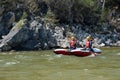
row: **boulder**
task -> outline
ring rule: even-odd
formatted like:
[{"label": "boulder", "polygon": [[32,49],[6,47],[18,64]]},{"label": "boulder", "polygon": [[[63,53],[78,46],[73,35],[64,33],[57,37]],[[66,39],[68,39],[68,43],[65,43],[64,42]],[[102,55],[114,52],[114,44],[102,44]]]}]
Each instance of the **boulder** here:
[{"label": "boulder", "polygon": [[[1,18],[0,27],[0,36],[1,36],[7,35],[12,27],[12,25],[15,21],[15,14],[13,12],[9,12],[5,14],[1,17],[0,18]],[[3,37],[0,37],[1,38]]]},{"label": "boulder", "polygon": [[30,31],[26,23],[28,22],[25,20],[20,20],[11,30],[9,33],[9,34],[6,35],[2,40],[0,44],[0,47],[1,51],[8,51],[15,48],[19,47],[20,49],[20,46],[18,45],[20,45],[26,41],[30,38]]}]

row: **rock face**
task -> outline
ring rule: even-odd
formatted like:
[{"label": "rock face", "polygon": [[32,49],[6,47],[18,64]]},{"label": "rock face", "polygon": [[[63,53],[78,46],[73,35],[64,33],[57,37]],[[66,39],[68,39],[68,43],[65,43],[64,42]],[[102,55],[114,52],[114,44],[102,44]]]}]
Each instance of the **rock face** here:
[{"label": "rock face", "polygon": [[[115,30],[107,30],[111,28],[111,26],[103,24],[105,25],[99,29],[102,30],[102,33],[98,31],[98,33],[96,33],[87,29],[90,29],[86,27],[86,29],[82,29],[82,26],[80,25],[73,25],[70,32],[69,30],[68,32],[68,27],[72,27],[67,25],[52,26],[49,24],[44,25],[38,20],[34,20],[30,22],[31,21],[24,20],[22,20],[18,22],[10,31],[1,41],[0,46],[0,50],[3,51],[16,50],[38,50],[49,49],[57,47],[65,47],[69,46],[69,41],[67,37],[68,36],[74,35],[77,39],[77,46],[84,45],[86,36],[90,35],[94,37],[94,46],[100,47],[105,46],[120,46],[120,33],[119,33]],[[108,26],[106,27],[104,29],[104,26]],[[91,30],[95,30],[94,28]],[[70,33],[71,32],[73,33]]]},{"label": "rock face", "polygon": [[29,39],[30,35],[29,37],[30,31],[27,25],[26,24],[26,23],[23,24],[19,27],[21,28],[19,28],[15,26],[11,29],[11,30],[2,40],[0,46],[1,51],[8,51],[12,49],[17,49],[18,46],[19,48],[20,43],[24,42]]},{"label": "rock face", "polygon": [[15,21],[15,14],[13,12],[9,12],[5,14],[1,17],[0,24],[0,36],[1,36],[5,35],[9,33],[9,28],[10,30],[12,25]]},{"label": "rock face", "polygon": [[63,44],[64,40],[62,39],[64,38],[63,34],[64,30],[61,29],[63,28],[58,27],[58,26],[54,28],[50,29],[49,27],[51,26],[49,25],[48,24],[44,26],[40,23],[37,21],[36,20],[32,21],[32,22],[28,24],[26,22],[22,22],[25,23],[21,25],[21,21],[17,24],[15,25],[19,25],[18,24],[22,26],[17,27],[19,26],[14,26],[9,33],[9,34],[4,37],[1,41],[0,47],[1,51],[8,51],[12,49],[19,50],[33,50],[44,49],[48,49],[59,46],[63,46],[60,44]]}]

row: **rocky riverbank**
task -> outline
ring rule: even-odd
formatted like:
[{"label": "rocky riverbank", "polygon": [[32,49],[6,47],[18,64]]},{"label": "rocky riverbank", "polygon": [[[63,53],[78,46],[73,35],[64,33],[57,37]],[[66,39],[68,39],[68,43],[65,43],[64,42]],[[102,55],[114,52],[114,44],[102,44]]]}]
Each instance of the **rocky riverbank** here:
[{"label": "rocky riverbank", "polygon": [[[85,26],[84,25],[84,29],[82,25],[59,25],[53,26],[49,24],[43,25],[41,21],[38,19],[32,20],[34,21],[29,21],[25,19],[21,20],[9,31],[7,35],[4,36],[3,39],[1,39],[0,47],[1,51],[18,50],[38,50],[49,49],[57,47],[67,47],[68,45],[69,37],[73,35],[77,38],[78,46],[83,45],[85,40],[86,36],[91,35],[94,37],[94,45],[95,47],[110,46],[120,46],[120,33],[119,33],[114,29],[112,29],[112,28],[109,24],[105,23],[97,29],[93,27],[95,26],[90,26],[89,27],[93,29],[89,29],[88,26]],[[71,30],[70,28],[71,26]]]}]

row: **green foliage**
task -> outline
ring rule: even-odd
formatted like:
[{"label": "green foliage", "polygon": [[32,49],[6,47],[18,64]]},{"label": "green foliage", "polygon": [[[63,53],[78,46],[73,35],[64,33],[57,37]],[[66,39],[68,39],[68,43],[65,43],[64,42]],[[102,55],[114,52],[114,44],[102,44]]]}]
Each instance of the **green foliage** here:
[{"label": "green foliage", "polygon": [[94,14],[96,9],[94,0],[45,0],[43,1],[47,1],[46,2],[49,8],[50,7],[52,11],[53,12],[54,12],[56,16],[59,20],[60,22],[65,23],[73,23],[73,22],[77,23],[82,22],[83,24],[84,20],[84,17],[90,18],[91,14]]},{"label": "green foliage", "polygon": [[[5,10],[6,12],[10,11],[14,11],[18,8],[14,7],[16,6],[16,4],[18,5],[22,3],[23,5],[23,10],[19,10],[18,12],[19,13],[15,12],[17,17],[18,17],[17,14],[19,14],[19,19],[17,19],[15,20],[24,19],[31,14],[35,16],[37,16],[44,17],[45,23],[51,23],[55,24],[59,19],[59,22],[66,23],[72,23],[89,24],[93,24],[98,22],[99,21],[106,21],[108,13],[110,10],[111,9],[117,5],[119,5],[120,4],[120,0],[106,0],[105,6],[103,10],[100,11],[100,14],[98,8],[99,5],[95,3],[98,2],[96,3],[101,3],[100,0],[0,0],[0,6],[4,5],[6,10]],[[47,7],[41,6],[42,2],[43,3],[48,6]],[[43,11],[43,13],[39,12],[42,10],[45,10],[45,12]],[[15,5],[13,5],[14,3]],[[101,8],[101,5],[100,6]]]},{"label": "green foliage", "polygon": [[76,2],[86,7],[90,7],[94,6],[94,0],[74,0],[74,2]]},{"label": "green foliage", "polygon": [[110,9],[106,8],[102,11],[102,12],[101,16],[100,21],[103,22],[107,20],[107,16]]},{"label": "green foliage", "polygon": [[54,24],[58,22],[58,20],[56,18],[55,14],[49,9],[47,13],[44,18],[44,22],[47,23]]},{"label": "green foliage", "polygon": [[21,19],[24,19],[29,15],[25,12],[24,11],[22,16]]},{"label": "green foliage", "polygon": [[27,8],[29,12],[33,14],[37,12],[38,12],[39,8],[37,7],[39,7],[36,1],[37,0],[25,0],[24,2],[25,8]]},{"label": "green foliage", "polygon": [[4,5],[4,8],[5,6],[7,10],[12,10],[16,8],[15,5],[17,3],[21,2],[21,0],[0,0],[0,6],[3,5]]},{"label": "green foliage", "polygon": [[23,24],[24,26],[27,20],[26,19],[22,19],[12,28],[15,29],[17,28],[18,29],[23,27]]}]

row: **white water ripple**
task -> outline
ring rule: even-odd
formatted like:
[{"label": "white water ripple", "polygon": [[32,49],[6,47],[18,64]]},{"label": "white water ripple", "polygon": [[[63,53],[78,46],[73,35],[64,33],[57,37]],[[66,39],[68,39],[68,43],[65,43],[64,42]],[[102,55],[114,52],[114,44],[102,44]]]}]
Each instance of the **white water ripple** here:
[{"label": "white water ripple", "polygon": [[60,55],[55,55],[56,58],[61,58],[62,56],[62,54],[58,54]]},{"label": "white water ripple", "polygon": [[120,53],[117,53],[118,56],[120,56]]},{"label": "white water ripple", "polygon": [[47,59],[50,61],[53,60],[57,58],[61,58],[62,57],[61,53],[60,55],[50,56],[49,55]]},{"label": "white water ripple", "polygon": [[0,60],[0,62],[3,62],[5,60]]},{"label": "white water ripple", "polygon": [[5,65],[12,65],[20,63],[21,62],[18,61],[14,62],[6,62]]}]

